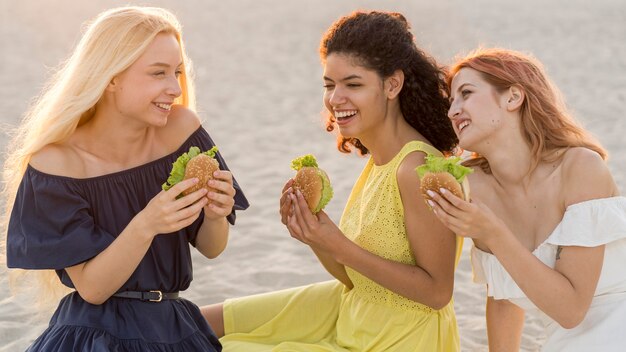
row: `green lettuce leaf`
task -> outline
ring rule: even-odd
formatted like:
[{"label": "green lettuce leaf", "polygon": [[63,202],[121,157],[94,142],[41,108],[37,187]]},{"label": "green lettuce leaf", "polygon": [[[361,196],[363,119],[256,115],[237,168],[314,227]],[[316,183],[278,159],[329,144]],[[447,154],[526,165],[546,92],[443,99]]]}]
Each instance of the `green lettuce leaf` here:
[{"label": "green lettuce leaf", "polygon": [[449,157],[451,158],[440,157],[430,154],[425,157],[426,163],[416,168],[419,177],[422,178],[427,172],[448,172],[461,184],[466,176],[474,171],[472,169],[459,164],[461,157]]},{"label": "green lettuce leaf", "polygon": [[315,157],[311,154],[307,154],[307,155],[302,156],[292,160],[291,164],[291,168],[297,171],[301,169],[303,167],[318,167],[318,165]]},{"label": "green lettuce leaf", "polygon": [[317,213],[325,207],[333,197],[333,190],[329,179],[327,174],[322,170],[318,168],[318,174],[322,179],[322,195],[320,201],[313,213]]},{"label": "green lettuce leaf", "polygon": [[203,154],[214,158],[218,149],[216,145],[210,149],[202,153],[199,147],[191,146],[188,152],[184,153],[180,156],[177,159],[172,165],[172,169],[168,178],[166,182],[162,185],[162,189],[166,191],[184,179],[185,171],[187,163],[194,157]]}]

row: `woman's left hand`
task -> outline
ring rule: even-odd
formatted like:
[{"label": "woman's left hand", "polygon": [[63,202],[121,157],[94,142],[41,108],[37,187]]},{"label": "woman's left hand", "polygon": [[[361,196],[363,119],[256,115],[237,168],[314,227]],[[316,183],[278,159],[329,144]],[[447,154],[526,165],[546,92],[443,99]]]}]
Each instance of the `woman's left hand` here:
[{"label": "woman's left hand", "polygon": [[316,215],[312,214],[301,192],[298,190],[290,195],[293,206],[291,214],[287,220],[287,227],[292,237],[310,246],[327,252],[331,254],[341,249],[340,242],[345,241],[349,241],[335,224],[324,211],[320,211]]},{"label": "woman's left hand", "polygon": [[459,236],[473,238],[482,241],[487,242],[491,235],[495,235],[505,227],[504,223],[485,205],[478,201],[473,200],[470,202],[464,201],[450,192],[444,189],[438,192],[427,191],[432,200],[428,202],[435,214],[443,224]]},{"label": "woman's left hand", "polygon": [[233,186],[233,179],[231,171],[221,170],[213,172],[214,179],[208,181],[208,186],[213,189],[208,192],[206,196],[209,201],[204,207],[204,217],[212,220],[222,218],[230,214],[232,211],[234,203],[235,190]]}]

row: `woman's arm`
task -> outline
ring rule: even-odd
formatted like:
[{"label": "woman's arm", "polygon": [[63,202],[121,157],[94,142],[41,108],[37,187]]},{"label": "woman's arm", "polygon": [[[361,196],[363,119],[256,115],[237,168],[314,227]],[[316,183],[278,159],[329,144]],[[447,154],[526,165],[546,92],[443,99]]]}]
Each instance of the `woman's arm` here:
[{"label": "woman's arm", "polygon": [[489,351],[494,352],[520,351],[521,338],[524,322],[524,310],[507,300],[496,300],[491,297],[487,297],[486,312],[487,330],[489,346]]},{"label": "woman's arm", "polygon": [[412,265],[403,264],[381,258],[356,246],[339,255],[340,261],[387,288],[401,295],[436,309],[440,309],[447,305],[452,298],[456,247],[456,237],[450,230],[445,227],[427,207],[419,190],[419,180],[415,168],[424,163],[424,155],[418,152],[407,155],[399,167],[397,173],[397,179],[404,210],[404,219],[407,236],[416,264]]},{"label": "woman's arm", "polygon": [[[476,200],[471,203],[465,202],[453,196],[448,192],[444,192],[445,199],[435,194],[434,196],[436,213],[445,224],[459,235],[476,238],[488,247],[526,295],[537,307],[565,328],[573,328],[583,320],[591,303],[601,271],[604,253],[604,246],[590,247],[568,246],[559,248],[556,264],[554,269],[544,264],[525,247],[521,243],[504,223],[494,215],[488,207]],[[592,199],[604,198],[616,195],[616,187],[606,165],[597,154],[582,148],[573,152],[570,150],[563,161],[562,196],[564,206]]]},{"label": "woman's arm", "polygon": [[103,251],[93,258],[85,262],[65,269],[81,297],[86,301],[92,304],[101,304],[114,294],[128,279],[136,269],[150,246],[153,239],[157,234],[174,232],[188,226],[196,220],[206,202],[205,191],[202,189],[180,199],[174,197],[194,184],[198,179],[190,179],[179,183],[167,192],[163,191],[153,198],[145,208],[133,218],[127,226],[113,242]]},{"label": "woman's arm", "polygon": [[228,243],[229,225],[226,217],[233,211],[234,203],[234,197],[236,192],[233,186],[233,179],[231,171],[219,170],[214,173],[214,179],[208,181],[208,184],[213,190],[208,193],[207,197],[210,201],[204,208],[204,219],[196,238],[196,248],[206,257],[210,259],[215,258],[222,253]]},{"label": "woman's arm", "polygon": [[344,265],[339,263],[333,258],[331,254],[315,247],[311,247],[313,251],[324,267],[331,275],[341,282],[351,290],[354,286],[347,273]]},{"label": "woman's arm", "polygon": [[[336,261],[331,254],[317,247],[310,246],[316,256],[327,271],[330,274],[349,288],[353,288],[353,284],[348,276],[344,266]],[[279,212],[281,216],[281,222],[285,225],[287,225],[295,210],[294,203],[295,196],[292,189],[293,179],[289,179],[284,186],[282,192],[279,207]],[[291,226],[287,226],[291,236],[302,241],[292,230]],[[332,221],[326,217],[323,219],[332,223]]]},{"label": "woman's arm", "polygon": [[562,247],[555,269],[548,267],[523,246],[511,232],[507,229],[497,234],[497,238],[491,241],[486,241],[487,245],[503,266],[530,300],[541,310],[565,328],[572,328],[578,325],[584,318],[592,300],[602,267],[604,251],[604,246],[592,247]]},{"label": "woman's arm", "polygon": [[206,258],[213,259],[220,255],[226,247],[228,241],[229,229],[229,224],[225,216],[217,219],[208,219],[206,216],[198,232],[196,239],[196,249],[206,257]]},{"label": "woman's arm", "polygon": [[440,310],[451,300],[453,286],[456,240],[454,234],[443,226],[427,208],[419,191],[419,180],[414,168],[423,163],[423,156],[417,153],[413,153],[406,157],[399,169],[397,176],[405,214],[405,221],[408,239],[417,263],[413,265],[405,264],[382,258],[360,247],[345,237],[322,211],[316,217],[305,211],[306,203],[300,193],[296,192],[294,215],[288,224],[297,238],[313,247],[319,248],[329,253],[333,259],[339,263],[350,267],[390,290],[410,299]]}]

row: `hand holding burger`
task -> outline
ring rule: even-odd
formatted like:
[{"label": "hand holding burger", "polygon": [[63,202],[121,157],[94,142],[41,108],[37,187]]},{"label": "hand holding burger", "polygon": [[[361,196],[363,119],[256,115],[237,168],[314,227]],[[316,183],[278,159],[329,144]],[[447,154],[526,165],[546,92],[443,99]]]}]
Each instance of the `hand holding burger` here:
[{"label": "hand holding burger", "polygon": [[416,168],[420,181],[420,190],[426,202],[431,199],[427,192],[428,190],[438,193],[441,188],[448,190],[456,196],[467,201],[470,199],[469,190],[469,183],[466,176],[474,171],[472,169],[458,164],[461,158],[457,157],[447,158],[428,155],[424,164]]},{"label": "hand holding burger", "polygon": [[320,169],[314,156],[310,154],[292,160],[291,168],[297,171],[294,181],[292,186],[294,190],[300,190],[307,202],[308,207],[312,213],[316,214],[325,207],[333,196],[333,191],[328,176],[324,170]]},{"label": "hand holding burger", "polygon": [[188,152],[181,155],[173,164],[172,170],[166,182],[162,185],[162,189],[166,191],[176,184],[184,180],[195,177],[199,179],[198,183],[182,192],[182,197],[190,194],[204,187],[209,191],[213,190],[207,185],[208,181],[214,178],[213,173],[219,169],[219,164],[215,158],[217,150],[216,146],[205,152],[201,152],[200,148],[194,146],[190,148]]}]

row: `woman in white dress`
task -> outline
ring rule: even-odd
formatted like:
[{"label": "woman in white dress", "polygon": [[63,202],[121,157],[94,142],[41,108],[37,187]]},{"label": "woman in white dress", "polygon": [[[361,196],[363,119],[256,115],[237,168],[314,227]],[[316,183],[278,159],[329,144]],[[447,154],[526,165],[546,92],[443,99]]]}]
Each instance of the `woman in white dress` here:
[{"label": "woman in white dress", "polygon": [[444,191],[432,195],[431,206],[441,221],[458,235],[473,238],[472,259],[474,281],[487,284],[487,328],[490,351],[506,351],[519,350],[525,311],[538,313],[545,324],[547,339],[542,351],[624,351],[626,342],[626,198],[618,196],[618,190],[605,162],[607,153],[566,111],[559,95],[536,60],[518,52],[500,49],[480,49],[460,60],[450,69],[449,78],[452,104],[449,113],[462,148],[474,152],[474,157],[467,162],[475,171],[470,177],[471,202],[466,202]]}]

